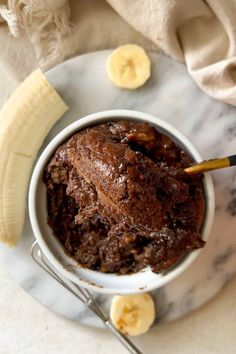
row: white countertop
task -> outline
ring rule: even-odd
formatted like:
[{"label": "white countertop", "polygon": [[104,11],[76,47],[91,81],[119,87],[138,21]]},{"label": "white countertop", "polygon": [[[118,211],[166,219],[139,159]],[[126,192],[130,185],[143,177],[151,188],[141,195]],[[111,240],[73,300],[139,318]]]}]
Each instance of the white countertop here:
[{"label": "white countertop", "polygon": [[[108,353],[121,354],[126,352],[107,330],[95,330],[57,316],[40,305],[27,294],[0,267],[0,354],[7,354],[83,354],[104,354]],[[198,310],[180,320],[167,325],[154,327],[147,335],[134,339],[145,354],[196,354],[205,354],[218,353],[231,354],[235,353],[236,303],[236,277],[209,303]]]},{"label": "white countertop", "polygon": [[[84,326],[78,323],[59,317],[38,303],[20,288],[16,281],[10,278],[2,267],[0,267],[0,354],[87,354],[127,353],[108,331]],[[149,333],[134,340],[146,354],[202,354],[231,354],[235,353],[236,303],[236,277],[210,302],[180,320],[165,325],[157,326],[149,331]],[[134,31],[102,1],[93,0],[93,2],[105,7],[91,16],[92,7],[90,2],[71,0],[73,15],[79,19],[78,31],[74,36],[82,36],[95,18],[102,23],[100,15],[107,17],[112,16],[111,26],[116,29],[114,38],[106,39],[107,27],[102,25],[100,39],[94,43],[78,40],[74,41],[73,51],[68,56],[92,50],[118,46],[123,41],[137,43],[149,48],[149,44]],[[2,24],[0,34],[1,43],[0,70],[0,105],[4,102],[20,81],[37,66],[35,55],[25,36],[20,37],[16,40],[9,36],[6,26]],[[82,11],[89,4],[91,11]],[[16,54],[20,51],[20,56],[16,59]]]}]

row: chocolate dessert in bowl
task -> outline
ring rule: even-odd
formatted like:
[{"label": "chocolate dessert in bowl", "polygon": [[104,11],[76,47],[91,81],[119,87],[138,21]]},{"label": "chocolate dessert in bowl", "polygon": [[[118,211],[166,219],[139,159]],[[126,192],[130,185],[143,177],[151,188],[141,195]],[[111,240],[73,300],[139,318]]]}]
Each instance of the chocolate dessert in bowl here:
[{"label": "chocolate dessert in bowl", "polygon": [[29,208],[32,227],[39,244],[46,257],[63,275],[80,285],[104,293],[134,293],[153,290],[163,285],[178,275],[191,264],[204,246],[211,227],[214,213],[214,192],[210,175],[189,176],[184,172],[184,168],[202,159],[190,142],[177,130],[165,122],[157,118],[140,112],[120,110],[97,113],[80,119],[59,133],[44,150],[37,163],[31,181],[29,196]]}]

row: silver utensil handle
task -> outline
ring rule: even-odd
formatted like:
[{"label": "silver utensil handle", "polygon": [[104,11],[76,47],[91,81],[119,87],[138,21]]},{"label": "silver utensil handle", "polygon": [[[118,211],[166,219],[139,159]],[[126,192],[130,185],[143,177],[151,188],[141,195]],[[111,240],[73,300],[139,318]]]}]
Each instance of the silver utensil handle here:
[{"label": "silver utensil handle", "polygon": [[[111,332],[131,354],[143,354],[132,342],[128,337],[119,332],[109,320],[108,321],[106,315],[97,303],[93,301],[91,295],[87,290],[87,295],[75,284],[71,281],[67,280],[67,284],[63,279],[63,277],[58,275],[55,271],[50,265],[48,261],[44,258],[40,248],[36,240],[31,248],[31,255],[34,261],[45,271],[52,277],[60,284],[64,287],[78,299],[82,302],[89,308],[102,320],[105,325]],[[80,290],[80,295],[76,292]]]},{"label": "silver utensil handle", "polygon": [[104,322],[105,325],[112,333],[123,345],[131,354],[143,354],[134,344],[128,337],[119,332],[109,320],[105,321],[107,322]]}]

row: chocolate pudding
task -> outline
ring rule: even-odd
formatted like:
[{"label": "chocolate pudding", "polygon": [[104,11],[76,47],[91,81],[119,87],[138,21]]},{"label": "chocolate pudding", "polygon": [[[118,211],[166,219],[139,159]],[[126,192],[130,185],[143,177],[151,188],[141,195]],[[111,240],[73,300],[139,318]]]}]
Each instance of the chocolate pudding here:
[{"label": "chocolate pudding", "polygon": [[153,272],[159,273],[166,270],[175,264],[185,255],[195,249],[203,247],[205,243],[200,236],[200,229],[204,218],[205,204],[201,176],[189,176],[182,170],[193,162],[190,156],[165,135],[160,133],[149,124],[124,121],[115,121],[87,128],[75,134],[57,149],[44,171],[44,181],[47,188],[48,222],[54,233],[64,247],[66,253],[72,257],[82,266],[103,272],[126,274],[136,272],[149,265]]}]

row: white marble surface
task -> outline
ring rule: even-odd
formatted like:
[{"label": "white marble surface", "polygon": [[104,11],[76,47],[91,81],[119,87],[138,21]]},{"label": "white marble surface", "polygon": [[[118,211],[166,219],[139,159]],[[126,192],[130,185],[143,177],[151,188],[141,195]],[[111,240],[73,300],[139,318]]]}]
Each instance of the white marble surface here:
[{"label": "white marble surface", "polygon": [[[110,84],[105,71],[105,63],[108,55],[108,51],[78,57],[60,65],[49,72],[47,76],[61,94],[70,107],[70,111],[53,130],[46,140],[46,144],[55,133],[77,118],[92,112],[117,108],[133,109],[154,114],[176,126],[192,140],[205,158],[230,154],[234,153],[236,126],[235,119],[236,109],[211,99],[198,89],[188,75],[184,66],[169,59],[152,54],[152,77],[145,87],[137,91],[132,92],[119,90]],[[236,271],[236,240],[233,235],[236,225],[236,202],[235,173],[234,169],[215,172],[214,177],[216,188],[216,201],[217,205],[215,222],[207,245],[199,258],[186,272],[166,286],[156,292],[159,311],[157,320],[164,322],[178,318],[198,307],[218,292]],[[22,241],[16,250],[8,250],[5,246],[0,245],[0,260],[8,271],[12,274],[26,291],[50,309],[65,316],[84,323],[99,326],[99,322],[75,300],[38,269],[31,260],[29,254],[29,248],[34,238],[27,220]],[[98,300],[107,304],[106,298],[99,296]]]}]

